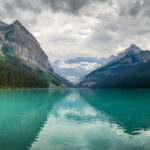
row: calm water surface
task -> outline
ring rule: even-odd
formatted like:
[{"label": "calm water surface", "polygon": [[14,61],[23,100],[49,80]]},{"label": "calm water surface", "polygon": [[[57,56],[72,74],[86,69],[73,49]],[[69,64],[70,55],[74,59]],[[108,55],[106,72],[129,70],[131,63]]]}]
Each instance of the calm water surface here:
[{"label": "calm water surface", "polygon": [[79,90],[75,89],[69,90],[54,90],[45,89],[41,90],[20,90],[0,91],[0,150],[150,150],[150,90]]}]

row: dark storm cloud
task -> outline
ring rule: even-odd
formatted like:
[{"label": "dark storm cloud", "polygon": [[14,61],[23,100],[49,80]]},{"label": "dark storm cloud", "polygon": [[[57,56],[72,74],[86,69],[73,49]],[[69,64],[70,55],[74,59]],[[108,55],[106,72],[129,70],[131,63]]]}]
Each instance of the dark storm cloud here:
[{"label": "dark storm cloud", "polygon": [[107,2],[111,0],[36,0],[38,1],[32,0],[11,0],[13,1],[5,0],[0,0],[3,4],[5,9],[8,10],[9,10],[10,14],[12,13],[13,15],[16,11],[16,9],[22,9],[22,11],[32,11],[36,13],[41,13],[42,9],[45,9],[44,5],[45,6],[48,8],[50,8],[54,11],[52,12],[66,12],[74,14],[78,13],[82,7],[83,7],[96,2]]},{"label": "dark storm cloud", "polygon": [[[115,2],[118,6],[120,10],[119,14],[120,16],[124,16],[128,15],[132,17],[136,17],[141,14],[143,16],[150,16],[150,9],[149,11],[150,5],[150,1],[148,0],[138,0],[130,1],[128,0],[124,1],[115,0],[117,1],[109,0],[36,0],[13,0],[0,0],[0,2],[2,1],[4,9],[8,11],[9,11],[8,15],[16,15],[18,9],[22,10],[23,11],[31,11],[37,14],[40,14],[45,8],[50,9],[54,12],[65,12],[76,15],[80,13],[80,11],[84,6],[85,10],[89,8],[89,6],[95,3],[97,3],[97,6],[102,4],[104,3],[115,4]],[[84,13],[83,10],[82,13]],[[95,11],[94,9],[93,12]]]},{"label": "dark storm cloud", "polygon": [[121,16],[125,15],[123,16],[128,15],[134,17],[135,17],[140,13],[142,6],[139,0],[133,3],[130,3],[126,5],[122,4],[121,6],[120,4],[120,14]]},{"label": "dark storm cloud", "polygon": [[74,14],[80,13],[79,12],[82,7],[87,7],[85,6],[92,4],[92,3],[101,2],[99,3],[103,2],[107,2],[110,0],[42,0],[42,1],[46,6],[51,8],[53,11],[54,12],[60,11],[62,12],[66,12]]},{"label": "dark storm cloud", "polygon": [[[112,5],[113,4],[118,4],[118,6],[120,9],[120,13],[117,13],[122,16],[122,15],[126,16],[127,15],[132,17],[136,17],[141,14],[143,17],[148,16],[150,16],[150,0],[132,0],[134,1],[127,0],[123,1],[119,0],[113,1],[114,0],[40,0],[47,8],[51,8],[53,11],[54,12],[65,12],[77,15],[78,13],[79,15],[80,11],[83,7],[88,9],[91,4],[97,3],[97,7],[102,4],[105,3]],[[95,11],[94,9],[93,12]],[[84,13],[83,11],[82,13]],[[119,4],[118,2],[119,1]]]},{"label": "dark storm cloud", "polygon": [[150,17],[150,8],[149,10],[150,6],[150,1],[148,0],[137,0],[135,1],[126,1],[129,3],[120,3],[119,7],[120,9],[120,14],[121,16],[125,15],[123,16],[139,17],[141,16],[142,17]]},{"label": "dark storm cloud", "polygon": [[150,17],[150,1],[149,0],[145,0],[143,5],[144,9],[143,12],[143,16],[145,16]]},{"label": "dark storm cloud", "polygon": [[134,5],[133,3],[133,7],[132,5],[129,10],[129,14],[134,17],[137,16],[141,9],[142,5],[141,5],[140,1],[136,1]]}]

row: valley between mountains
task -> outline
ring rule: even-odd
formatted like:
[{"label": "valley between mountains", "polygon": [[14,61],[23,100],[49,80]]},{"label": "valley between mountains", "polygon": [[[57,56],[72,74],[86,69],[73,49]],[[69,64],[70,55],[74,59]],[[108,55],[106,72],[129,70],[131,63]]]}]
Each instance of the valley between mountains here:
[{"label": "valley between mountains", "polygon": [[[0,88],[6,89],[11,88],[64,88],[68,87],[89,88],[93,88],[130,89],[143,89],[150,88],[150,51],[146,50],[142,50],[137,46],[133,44],[128,48],[124,51],[116,56],[111,56],[108,58],[104,58],[100,60],[94,60],[90,58],[83,60],[87,63],[93,62],[98,64],[96,68],[94,65],[91,71],[83,71],[82,67],[79,71],[69,69],[69,73],[73,75],[76,74],[75,78],[78,77],[80,82],[75,85],[66,79],[67,75],[68,68],[65,70],[58,68],[57,63],[52,68],[48,58],[44,51],[41,47],[39,43],[36,39],[18,20],[9,25],[0,21]],[[74,61],[78,64],[78,61],[83,62],[81,57]],[[72,65],[74,60],[70,59]],[[80,70],[84,72],[80,73]]]}]

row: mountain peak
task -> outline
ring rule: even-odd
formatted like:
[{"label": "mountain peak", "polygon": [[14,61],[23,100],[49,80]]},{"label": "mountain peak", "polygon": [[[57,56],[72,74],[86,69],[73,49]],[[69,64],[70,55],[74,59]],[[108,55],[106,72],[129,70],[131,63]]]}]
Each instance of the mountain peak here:
[{"label": "mountain peak", "polygon": [[[39,43],[33,35],[17,20],[8,26],[6,33],[5,31],[5,36],[6,40],[12,43],[12,42],[18,45],[18,48],[15,48],[15,54],[20,58],[25,61],[26,64],[30,65],[30,67],[36,67],[47,72],[53,73],[52,67],[50,65],[48,61],[48,57],[47,56],[41,47]],[[19,48],[20,47],[22,48]]]},{"label": "mountain peak", "polygon": [[134,55],[132,54],[137,54],[141,52],[142,51],[139,47],[134,44],[131,44],[129,48],[128,48],[124,51],[118,54],[118,57],[121,58],[127,55],[132,55],[130,54]]},{"label": "mountain peak", "polygon": [[131,46],[125,50],[126,55],[127,54],[130,53],[136,54],[142,51],[139,47],[134,44],[131,44]]},{"label": "mountain peak", "polygon": [[16,28],[24,28],[24,26],[17,20],[16,20],[10,25]]},{"label": "mountain peak", "polygon": [[13,23],[13,24],[17,24],[21,25],[21,23],[17,20],[16,19]]},{"label": "mountain peak", "polygon": [[132,43],[128,49],[140,49],[141,50],[137,45],[133,44]]},{"label": "mountain peak", "polygon": [[[19,36],[22,32],[23,35],[22,36],[25,36],[25,33],[27,35],[31,35],[29,36],[33,38],[31,39],[35,39],[33,40],[37,42],[35,38],[23,25],[17,20],[16,20],[9,26],[11,30],[12,31],[16,33],[18,33]],[[21,38],[23,37],[19,37]],[[19,39],[19,41],[20,41],[20,40]]]}]

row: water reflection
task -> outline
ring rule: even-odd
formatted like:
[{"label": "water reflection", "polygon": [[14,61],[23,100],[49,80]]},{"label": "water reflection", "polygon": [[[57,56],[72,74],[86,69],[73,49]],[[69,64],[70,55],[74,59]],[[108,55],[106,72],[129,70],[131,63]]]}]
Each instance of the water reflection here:
[{"label": "water reflection", "polygon": [[45,150],[77,150],[75,149],[82,150],[117,150],[115,149],[124,150],[134,150],[149,149],[150,145],[150,129],[149,131],[150,123],[150,96],[149,91],[111,91],[107,90],[103,91],[97,90],[73,90],[69,92],[67,90],[67,95],[54,105],[48,117],[48,121],[40,132],[37,139],[34,141],[30,150],[34,150],[38,149]]},{"label": "water reflection", "polygon": [[31,90],[9,91],[0,91],[0,149],[5,150],[27,150],[25,149],[34,150],[106,150],[150,150],[150,90],[82,90],[76,90]]},{"label": "water reflection", "polygon": [[45,123],[47,119],[47,116],[49,112],[53,105],[53,103],[60,99],[60,95],[59,91],[55,92],[47,90],[20,90],[16,91],[0,91],[0,150],[26,150],[31,144]]},{"label": "water reflection", "polygon": [[82,96],[84,97],[87,102],[97,110],[103,112],[110,117],[109,122],[114,123],[115,123],[123,128],[124,128],[125,132],[132,135],[133,134],[137,134],[141,130],[145,130],[149,129],[150,125],[150,90],[85,90],[80,91]]}]

